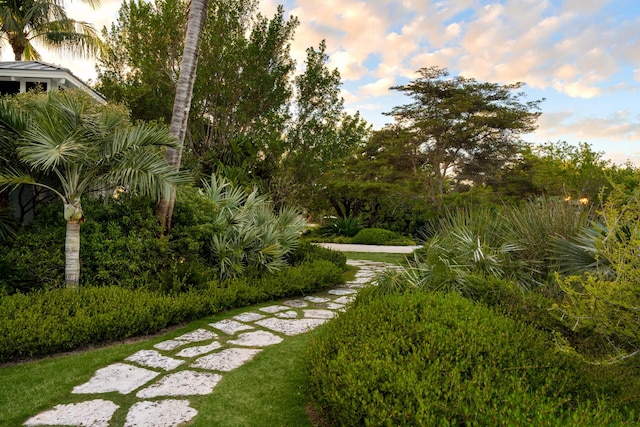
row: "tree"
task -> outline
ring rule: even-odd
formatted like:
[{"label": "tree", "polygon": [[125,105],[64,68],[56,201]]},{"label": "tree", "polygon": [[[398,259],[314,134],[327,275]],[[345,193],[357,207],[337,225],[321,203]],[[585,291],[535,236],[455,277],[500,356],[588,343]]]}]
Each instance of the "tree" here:
[{"label": "tree", "polygon": [[390,89],[406,93],[414,102],[393,108],[389,115],[395,119],[397,126],[407,132],[407,137],[415,164],[415,172],[419,173],[432,203],[436,206],[441,205],[447,179],[453,174],[480,184],[498,168],[513,159],[523,144],[518,135],[534,131],[539,113],[531,111],[537,109],[541,100],[523,103],[520,99],[526,96],[521,92],[512,92],[522,87],[522,83],[507,84],[485,83],[478,82],[474,79],[459,76],[451,77],[446,69],[429,67],[418,70],[419,77],[406,85],[395,86]]},{"label": "tree", "polygon": [[[93,54],[97,52],[100,46],[100,40],[91,24],[69,18],[63,6],[64,2],[59,0],[0,0],[0,32],[6,39],[12,48],[16,61],[26,60],[40,60],[40,55],[32,43],[36,41],[51,49],[68,51],[72,53]],[[99,0],[81,0],[94,7],[99,4]]]},{"label": "tree", "polygon": [[33,177],[13,169],[0,175],[0,186],[17,186],[21,184],[29,184],[46,188],[58,196],[63,203],[66,223],[65,260],[65,281],[70,286],[77,286],[79,280],[80,226],[84,221],[82,198],[93,192],[109,194],[119,187],[128,191],[159,196],[167,193],[178,184],[189,180],[167,164],[164,158],[164,147],[176,147],[175,141],[164,127],[148,124],[130,124],[126,111],[110,106],[103,107],[95,105],[84,93],[51,91],[46,95],[29,95],[23,98],[0,100],[0,133],[5,138],[14,138],[19,159],[35,171],[46,171],[54,181],[37,182]]},{"label": "tree", "polygon": [[[200,43],[208,6],[208,0],[191,0],[189,10],[184,46],[184,51],[180,68],[180,72],[176,88],[176,95],[174,100],[170,131],[171,135],[175,137],[178,143],[176,147],[166,147],[166,162],[177,171],[180,169],[181,159],[185,136],[187,131],[189,112],[190,111],[197,66]],[[171,221],[176,195],[175,188],[171,188],[168,196],[161,195],[156,212],[162,227],[167,229],[171,229]]]}]

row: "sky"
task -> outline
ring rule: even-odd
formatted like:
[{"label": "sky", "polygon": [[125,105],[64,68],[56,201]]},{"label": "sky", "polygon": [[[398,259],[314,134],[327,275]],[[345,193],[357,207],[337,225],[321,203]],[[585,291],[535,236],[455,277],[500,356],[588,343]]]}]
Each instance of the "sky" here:
[{"label": "sky", "polygon": [[[620,164],[629,160],[640,166],[640,1],[634,0],[338,0],[260,0],[260,10],[271,18],[278,4],[283,5],[287,14],[297,16],[300,22],[292,47],[292,54],[301,66],[304,62],[305,49],[326,40],[330,67],[340,70],[343,83],[342,94],[349,113],[357,111],[377,129],[393,120],[384,113],[411,100],[405,96],[388,88],[415,80],[417,70],[423,67],[436,66],[447,68],[451,74],[502,84],[525,82],[526,101],[544,98],[537,130],[523,138],[532,143],[566,141],[572,144],[588,142],[595,151],[603,151],[606,158]],[[71,17],[93,23],[98,30],[114,21],[121,4],[121,0],[104,0],[97,11],[73,1],[67,8]],[[93,66],[86,61],[46,56],[45,61],[62,65],[84,79],[96,78]],[[12,54],[4,47],[0,52],[3,60],[12,60]]]}]

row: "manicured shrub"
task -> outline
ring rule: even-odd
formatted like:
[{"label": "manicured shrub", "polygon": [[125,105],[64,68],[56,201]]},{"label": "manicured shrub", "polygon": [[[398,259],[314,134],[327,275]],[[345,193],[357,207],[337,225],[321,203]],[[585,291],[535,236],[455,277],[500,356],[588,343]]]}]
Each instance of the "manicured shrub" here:
[{"label": "manicured shrub", "polygon": [[397,233],[387,230],[375,228],[361,229],[351,240],[351,243],[358,244],[383,245],[411,245],[415,243],[411,239],[405,238]]},{"label": "manicured shrub", "polygon": [[0,297],[0,362],[50,354],[70,350],[89,345],[157,332],[168,326],[200,318],[233,308],[275,299],[317,292],[340,283],[341,270],[330,262],[321,260],[283,269],[275,274],[264,275],[256,279],[236,279],[223,282],[212,281],[204,288],[168,293],[140,289],[129,289],[116,286],[65,288]]},{"label": "manicured shrub", "polygon": [[597,399],[595,386],[590,382],[589,367],[571,356],[557,352],[547,335],[492,311],[457,294],[425,293],[416,292],[375,298],[366,296],[358,299],[353,307],[313,336],[309,349],[309,390],[312,403],[324,413],[331,424],[347,426],[378,425],[400,426],[433,425],[534,425],[555,426],[574,425],[581,420],[594,425],[620,425],[633,420],[623,409],[612,409]]}]

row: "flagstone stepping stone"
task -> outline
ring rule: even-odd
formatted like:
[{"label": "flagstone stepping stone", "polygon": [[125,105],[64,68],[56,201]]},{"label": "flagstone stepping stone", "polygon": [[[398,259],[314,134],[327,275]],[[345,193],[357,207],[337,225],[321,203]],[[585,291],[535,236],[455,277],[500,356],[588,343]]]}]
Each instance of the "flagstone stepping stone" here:
[{"label": "flagstone stepping stone", "polygon": [[107,427],[115,411],[120,407],[113,402],[101,399],[95,400],[87,401],[74,404],[65,404],[57,405],[52,409],[41,413],[27,420],[24,424],[26,426],[40,426],[57,425],[87,427]]},{"label": "flagstone stepping stone", "polygon": [[113,392],[117,392],[121,394],[127,394],[131,392],[157,377],[161,373],[122,363],[117,363],[97,370],[94,375],[87,383],[74,387],[72,393],[77,394],[89,394]]},{"label": "flagstone stepping stone", "polygon": [[176,356],[181,357],[190,358],[198,356],[209,353],[218,349],[222,346],[217,340],[212,343],[207,345],[202,346],[198,346],[186,348],[177,353]]},{"label": "flagstone stepping stone", "polygon": [[250,360],[262,350],[259,349],[231,348],[202,357],[190,366],[192,367],[210,370],[223,371],[227,372],[237,368]]},{"label": "flagstone stepping stone", "polygon": [[239,315],[234,316],[233,319],[243,322],[251,322],[262,319],[266,317],[265,315],[253,312],[247,312]]},{"label": "flagstone stepping stone", "polygon": [[229,341],[229,344],[241,346],[252,347],[263,347],[272,345],[277,344],[283,341],[283,338],[266,331],[256,331],[240,334],[236,340]]},{"label": "flagstone stepping stone", "polygon": [[186,342],[182,341],[172,340],[168,340],[155,344],[154,348],[161,350],[168,351],[175,349],[186,344]]},{"label": "flagstone stepping stone", "polygon": [[315,303],[324,303],[331,300],[328,298],[312,296],[308,296],[304,298],[306,299],[305,300]]},{"label": "flagstone stepping stone", "polygon": [[134,362],[147,367],[163,369],[167,371],[175,369],[185,361],[165,356],[154,350],[141,350],[126,358],[126,361]]},{"label": "flagstone stepping stone", "polygon": [[288,319],[268,318],[256,322],[256,324],[268,329],[285,334],[285,335],[290,336],[296,335],[307,332],[326,322],[328,319],[309,318],[305,319]]},{"label": "flagstone stepping stone", "polygon": [[290,309],[290,307],[281,305],[271,305],[273,306],[268,306],[260,308],[259,310],[268,313],[272,314],[281,311]]},{"label": "flagstone stepping stone", "polygon": [[307,307],[309,303],[303,300],[297,299],[295,300],[290,300],[283,302],[283,306],[284,305],[294,308],[298,308]]},{"label": "flagstone stepping stone", "polygon": [[145,401],[136,403],[130,408],[125,421],[124,427],[173,427],[187,423],[197,415],[197,410],[189,406],[189,401],[168,399],[159,401]]},{"label": "flagstone stepping stone", "polygon": [[332,318],[336,316],[335,312],[330,310],[316,309],[306,309],[304,310],[303,310],[305,318],[331,319]]},{"label": "flagstone stepping stone", "polygon": [[182,341],[193,342],[197,342],[219,338],[216,334],[211,331],[201,328],[185,334],[181,336],[174,338],[175,340]]},{"label": "flagstone stepping stone", "polygon": [[326,308],[330,309],[331,310],[339,310],[344,309],[345,305],[344,304],[340,304],[333,302],[326,304]]},{"label": "flagstone stepping stone", "polygon": [[298,318],[298,313],[294,311],[287,311],[283,312],[280,312],[275,314],[276,317],[281,318]]},{"label": "flagstone stepping stone", "polygon": [[341,288],[339,289],[333,289],[328,291],[329,294],[341,296],[354,294],[358,292],[352,289],[347,289]]},{"label": "flagstone stepping stone", "polygon": [[210,394],[214,388],[223,377],[217,374],[201,372],[191,371],[186,370],[166,376],[156,383],[139,391],[136,395],[139,398],[152,398],[162,396],[178,396],[201,395]]},{"label": "flagstone stepping stone", "polygon": [[254,327],[249,325],[244,324],[234,320],[229,319],[225,319],[209,325],[229,335],[233,335],[240,331],[249,330],[254,329]]},{"label": "flagstone stepping stone", "polygon": [[345,305],[350,303],[354,301],[355,300],[355,296],[353,295],[346,295],[348,296],[343,296],[335,299],[333,302],[339,304],[343,304]]}]

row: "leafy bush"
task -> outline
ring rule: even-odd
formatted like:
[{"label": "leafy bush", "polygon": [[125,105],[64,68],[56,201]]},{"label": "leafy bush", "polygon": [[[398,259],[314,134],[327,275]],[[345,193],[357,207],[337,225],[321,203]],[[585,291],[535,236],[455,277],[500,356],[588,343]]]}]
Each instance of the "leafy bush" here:
[{"label": "leafy bush", "polygon": [[370,228],[359,231],[351,240],[351,243],[358,244],[383,245],[414,245],[413,241],[398,234],[392,231],[375,228]]},{"label": "leafy bush", "polygon": [[50,354],[75,349],[83,346],[157,332],[168,326],[204,317],[228,309],[275,299],[318,292],[340,282],[341,270],[328,261],[317,261],[282,270],[272,275],[265,275],[255,280],[242,280],[238,279],[222,282],[209,282],[207,289],[192,289],[181,293],[167,294],[141,289],[127,289],[115,286],[66,288],[0,297],[0,362]]},{"label": "leafy bush", "polygon": [[352,426],[369,425],[539,425],[560,426],[573,424],[574,420],[587,420],[592,425],[631,424],[632,416],[626,419],[623,409],[609,409],[606,402],[596,399],[597,389],[589,380],[585,366],[578,360],[555,350],[547,335],[491,311],[456,294],[426,293],[411,293],[378,298],[359,298],[353,307],[313,336],[309,349],[309,389],[312,402],[336,425]]},{"label": "leafy bush", "polygon": [[363,227],[362,223],[357,217],[344,216],[346,217],[333,218],[328,221],[328,224],[321,228],[320,233],[325,236],[335,236],[352,237],[358,233]]},{"label": "leafy bush", "polygon": [[300,245],[291,253],[287,257],[287,261],[289,265],[296,265],[313,260],[326,260],[331,262],[342,270],[346,270],[346,264],[347,258],[343,253],[316,245],[315,245],[308,241],[301,241]]}]

